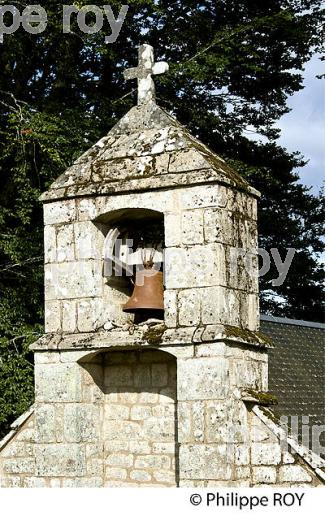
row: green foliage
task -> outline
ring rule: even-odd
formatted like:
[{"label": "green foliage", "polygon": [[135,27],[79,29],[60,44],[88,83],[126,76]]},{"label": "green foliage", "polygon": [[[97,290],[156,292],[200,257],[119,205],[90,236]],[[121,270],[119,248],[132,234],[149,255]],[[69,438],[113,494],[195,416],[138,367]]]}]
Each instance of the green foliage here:
[{"label": "green foliage", "polygon": [[[43,263],[42,214],[38,196],[85,150],[100,137],[134,104],[136,97],[135,86],[123,80],[122,70],[136,64],[138,44],[148,42],[156,48],[156,56],[171,63],[170,73],[156,79],[159,104],[172,111],[190,131],[236,167],[263,194],[260,209],[260,245],[266,249],[279,248],[282,259],[288,247],[296,247],[298,251],[286,282],[281,288],[274,288],[270,281],[277,275],[273,271],[262,282],[262,310],[299,318],[318,320],[322,318],[321,295],[321,272],[317,257],[322,252],[321,224],[324,220],[322,201],[297,182],[296,169],[303,167],[303,159],[297,154],[291,154],[274,143],[277,136],[276,122],[287,110],[287,97],[302,88],[302,69],[314,52],[320,52],[324,41],[321,33],[323,13],[321,0],[244,0],[236,2],[228,0],[175,1],[131,0],[126,20],[115,44],[105,45],[103,36],[111,33],[108,23],[99,34],[87,35],[81,33],[73,17],[72,34],[62,34],[62,2],[47,0],[41,3],[48,13],[48,29],[41,35],[31,35],[21,30],[5,38],[0,48],[0,304],[0,434],[4,432],[9,422],[32,401],[32,370],[28,345],[41,330],[43,321]],[[111,5],[116,14],[124,2],[112,1]],[[281,297],[281,302],[269,297],[271,291]],[[75,4],[79,7],[90,2],[82,1]],[[256,140],[247,139],[247,135],[256,136]]]},{"label": "green foliage", "polygon": [[0,438],[4,436],[8,431],[9,425],[30,406],[33,400],[33,369],[32,356],[28,349],[29,344],[37,339],[39,326],[34,327],[32,331],[27,327],[21,326],[19,331],[20,335],[9,341],[4,338],[0,340]]}]

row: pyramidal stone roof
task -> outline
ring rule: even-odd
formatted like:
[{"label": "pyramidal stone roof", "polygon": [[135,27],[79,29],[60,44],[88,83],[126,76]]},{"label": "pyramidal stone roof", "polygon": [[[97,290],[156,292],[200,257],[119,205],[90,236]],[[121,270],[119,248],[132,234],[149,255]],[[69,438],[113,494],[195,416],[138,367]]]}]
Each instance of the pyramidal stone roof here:
[{"label": "pyramidal stone roof", "polygon": [[155,63],[153,49],[150,45],[142,45],[139,49],[139,66],[124,72],[125,79],[138,79],[138,105],[134,107],[111,129],[109,133],[88,150],[62,175],[52,184],[47,192],[42,195],[41,200],[48,201],[69,198],[168,188],[198,184],[215,183],[231,186],[250,193],[255,196],[260,196],[241,176],[226,164],[224,160],[191,135],[178,121],[155,103],[155,88],[152,76],[168,72],[168,64],[164,62]]},{"label": "pyramidal stone roof", "polygon": [[220,157],[195,138],[174,118],[153,102],[133,107],[110,131],[107,136],[103,137],[85,153],[64,173],[50,186],[49,190],[42,195],[41,200],[46,201],[85,196],[109,194],[167,188],[197,184],[216,183],[231,186],[258,196],[258,192],[254,189]]}]

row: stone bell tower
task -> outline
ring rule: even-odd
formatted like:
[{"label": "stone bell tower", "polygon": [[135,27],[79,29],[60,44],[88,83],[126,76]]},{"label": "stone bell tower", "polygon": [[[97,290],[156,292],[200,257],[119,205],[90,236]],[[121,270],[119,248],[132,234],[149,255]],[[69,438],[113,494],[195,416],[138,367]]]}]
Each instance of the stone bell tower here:
[{"label": "stone bell tower", "polygon": [[[34,348],[36,356],[36,474],[41,477],[61,479],[62,485],[89,483],[100,486],[133,485],[175,485],[198,480],[236,480],[233,464],[227,455],[231,426],[247,421],[245,407],[239,396],[240,388],[265,389],[267,384],[266,354],[255,352],[262,342],[256,333],[258,326],[257,241],[256,210],[258,193],[222,160],[189,134],[175,119],[156,105],[152,74],[167,71],[166,63],[154,64],[152,47],[145,45],[139,50],[139,66],[126,72],[126,78],[138,78],[138,106],[132,108],[112,130],[69,168],[44,195],[46,335]],[[127,273],[127,259],[123,262],[123,240],[118,252],[113,248],[121,229],[130,241],[143,230],[153,230],[165,248],[161,263],[164,276],[164,321],[151,320],[139,323],[122,309],[133,289]],[[106,250],[122,261],[122,268],[106,272]]]},{"label": "stone bell tower", "polygon": [[[279,444],[262,444],[256,456],[251,451],[251,412],[247,400],[258,402],[256,395],[267,390],[267,344],[259,333],[257,254],[257,192],[219,157],[196,139],[170,115],[156,104],[152,75],[168,70],[165,63],[154,63],[152,47],[145,45],[139,49],[139,66],[126,72],[126,79],[138,78],[138,103],[102,139],[83,155],[44,193],[46,334],[34,344],[36,392],[34,425],[35,443],[34,448],[33,485],[64,486],[164,486],[249,485],[264,482],[263,472],[254,472],[251,467],[265,464],[265,457],[280,462]],[[122,311],[133,290],[131,280],[142,254],[155,247],[155,260],[164,280],[164,310],[160,317]],[[258,438],[262,442],[269,438],[265,432]]]}]

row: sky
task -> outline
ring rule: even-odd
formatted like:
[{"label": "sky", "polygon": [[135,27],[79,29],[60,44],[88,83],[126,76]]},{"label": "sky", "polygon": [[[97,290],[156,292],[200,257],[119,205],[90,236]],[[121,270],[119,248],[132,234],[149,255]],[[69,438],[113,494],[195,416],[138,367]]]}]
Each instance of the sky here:
[{"label": "sky", "polygon": [[302,153],[305,159],[310,161],[305,167],[298,170],[302,184],[312,187],[312,193],[317,194],[321,186],[325,179],[325,79],[320,80],[315,78],[316,74],[325,74],[325,62],[320,61],[318,56],[314,56],[305,66],[304,79],[304,89],[295,94],[288,99],[288,106],[293,110],[282,117],[275,127],[281,128],[281,136],[278,141],[280,145],[286,148],[291,152],[298,151]]}]

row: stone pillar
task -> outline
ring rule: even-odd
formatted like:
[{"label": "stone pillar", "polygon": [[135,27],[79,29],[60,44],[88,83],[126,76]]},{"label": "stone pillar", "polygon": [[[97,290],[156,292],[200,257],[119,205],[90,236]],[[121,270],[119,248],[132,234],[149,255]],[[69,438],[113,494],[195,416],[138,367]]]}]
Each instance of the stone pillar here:
[{"label": "stone pillar", "polygon": [[228,484],[248,486],[250,477],[250,436],[249,413],[241,398],[241,390],[250,388],[259,391],[267,390],[267,354],[255,351],[247,345],[243,347],[219,342],[215,343],[197,345],[195,349],[195,357],[178,360],[178,395],[179,457],[180,486],[222,486]]},{"label": "stone pillar", "polygon": [[[35,414],[35,457],[36,463],[35,476],[46,479],[46,485],[53,487],[94,487],[103,485],[103,474],[102,411],[103,395],[101,390],[98,386],[93,384],[93,378],[86,369],[77,362],[83,354],[82,352],[45,352],[35,354],[35,385],[36,391]],[[101,375],[102,367],[94,364],[90,372]]]}]

